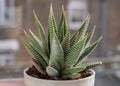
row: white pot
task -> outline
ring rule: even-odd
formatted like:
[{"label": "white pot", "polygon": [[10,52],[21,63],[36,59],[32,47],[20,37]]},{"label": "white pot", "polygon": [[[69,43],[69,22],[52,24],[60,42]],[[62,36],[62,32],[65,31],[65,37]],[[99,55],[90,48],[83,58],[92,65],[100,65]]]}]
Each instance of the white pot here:
[{"label": "white pot", "polygon": [[62,81],[58,80],[49,80],[36,78],[31,76],[26,73],[26,72],[28,69],[28,68],[24,70],[24,77],[25,85],[28,86],[94,86],[95,78],[95,73],[93,70],[89,70],[93,73],[91,76],[81,79],[73,80],[60,80]]}]

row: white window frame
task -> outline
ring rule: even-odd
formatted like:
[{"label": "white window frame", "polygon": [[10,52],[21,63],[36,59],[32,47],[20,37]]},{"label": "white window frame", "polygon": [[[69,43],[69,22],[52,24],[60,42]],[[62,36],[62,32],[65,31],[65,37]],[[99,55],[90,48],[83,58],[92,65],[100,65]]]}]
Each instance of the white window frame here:
[{"label": "white window frame", "polygon": [[88,14],[88,4],[87,0],[69,0],[69,2],[67,8],[67,18],[69,26],[71,30],[75,30],[79,29],[79,28],[83,22],[83,21],[78,22],[74,22],[72,21],[72,17],[74,13],[73,10],[79,9],[77,10],[82,9],[84,10],[82,14],[82,19],[84,20]]},{"label": "white window frame", "polygon": [[6,7],[5,9],[6,3],[5,5],[5,0],[0,0],[0,21],[4,21],[5,19],[5,11]]},{"label": "white window frame", "polygon": [[[15,7],[14,3],[15,5],[15,0],[9,0],[9,6],[6,5],[6,0],[0,0],[0,9],[1,7],[0,12],[0,26],[4,26],[2,27],[6,26],[10,26],[15,24]],[[6,15],[7,13],[9,17],[7,20]]]}]

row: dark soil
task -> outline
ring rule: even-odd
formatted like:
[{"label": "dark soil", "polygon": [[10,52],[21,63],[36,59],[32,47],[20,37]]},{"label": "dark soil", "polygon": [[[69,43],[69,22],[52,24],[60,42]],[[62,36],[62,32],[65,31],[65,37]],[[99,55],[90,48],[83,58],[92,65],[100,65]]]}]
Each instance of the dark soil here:
[{"label": "dark soil", "polygon": [[[34,77],[42,79],[55,80],[63,80],[61,79],[54,78],[47,76],[49,75],[43,75],[33,66],[29,68],[28,71],[26,71],[27,74]],[[88,77],[92,75],[92,72],[88,70],[86,71],[80,72],[81,76],[78,78],[76,79],[80,79]],[[72,79],[68,79],[66,80],[70,80]]]},{"label": "dark soil", "polygon": [[43,75],[33,66],[29,68],[28,71],[26,71],[28,75],[38,78],[45,79],[49,79],[51,78],[47,75]]}]

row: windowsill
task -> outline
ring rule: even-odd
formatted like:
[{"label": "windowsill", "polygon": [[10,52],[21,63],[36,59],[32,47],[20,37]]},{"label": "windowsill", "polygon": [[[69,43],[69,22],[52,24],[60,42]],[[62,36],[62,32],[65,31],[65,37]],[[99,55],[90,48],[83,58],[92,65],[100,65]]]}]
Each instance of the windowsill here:
[{"label": "windowsill", "polygon": [[24,83],[23,78],[19,78],[17,79],[8,79],[0,80],[0,86],[25,86]]},{"label": "windowsill", "polygon": [[14,21],[0,21],[0,28],[7,28],[5,29],[10,28],[14,28],[12,29],[16,28],[16,25]]}]

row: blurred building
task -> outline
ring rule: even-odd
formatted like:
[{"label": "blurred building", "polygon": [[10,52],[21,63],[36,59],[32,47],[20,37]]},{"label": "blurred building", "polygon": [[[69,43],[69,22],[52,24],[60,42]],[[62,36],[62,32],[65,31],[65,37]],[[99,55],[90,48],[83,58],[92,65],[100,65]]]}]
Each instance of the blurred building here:
[{"label": "blurred building", "polygon": [[[23,61],[29,60],[30,55],[28,54],[22,44],[23,43],[21,42],[26,40],[23,31],[26,30],[30,29],[38,35],[36,27],[33,19],[33,15],[32,13],[33,9],[36,11],[42,24],[43,24],[46,31],[48,30],[48,19],[50,4],[51,2],[53,5],[54,11],[56,18],[57,22],[60,16],[62,3],[64,5],[67,12],[67,15],[68,25],[71,30],[72,33],[77,30],[82,23],[83,19],[84,20],[88,13],[91,14],[92,17],[88,31],[89,33],[95,24],[96,26],[96,28],[95,35],[92,41],[96,40],[96,39],[102,35],[103,35],[103,39],[100,45],[99,46],[92,55],[93,56],[113,56],[120,55],[119,53],[120,51],[120,39],[119,41],[120,33],[120,10],[119,12],[120,8],[119,4],[120,2],[119,0],[116,1],[112,0],[14,0],[14,11],[13,9],[9,10],[11,9],[6,10],[7,14],[13,15],[11,16],[14,17],[15,17],[15,21],[17,21],[17,24],[15,26],[17,25],[16,29],[0,29],[0,34],[1,34],[0,38],[3,39],[7,37],[14,38],[18,39],[20,43],[20,48],[16,55],[16,60]],[[5,5],[1,3],[0,2],[0,6],[2,7]],[[0,8],[0,13],[3,9]],[[21,26],[21,20],[22,22],[22,29]],[[5,0],[7,1],[13,1],[11,0]],[[5,14],[1,14],[0,17],[3,15]],[[4,0],[0,0],[0,1],[4,1]],[[3,33],[4,31],[4,35]]]},{"label": "blurred building", "polygon": [[15,60],[15,54],[16,52],[19,48],[19,42],[17,38],[17,37],[19,34],[21,26],[22,13],[21,10],[22,12],[22,7],[20,5],[16,5],[15,2],[15,0],[0,0],[0,65],[13,64],[14,64]]}]

